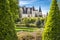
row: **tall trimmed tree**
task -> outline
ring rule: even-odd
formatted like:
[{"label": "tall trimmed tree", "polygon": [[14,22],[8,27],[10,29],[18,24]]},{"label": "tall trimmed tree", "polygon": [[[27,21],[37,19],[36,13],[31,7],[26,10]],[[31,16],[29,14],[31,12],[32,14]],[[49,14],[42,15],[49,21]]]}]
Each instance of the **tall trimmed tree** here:
[{"label": "tall trimmed tree", "polygon": [[19,9],[18,2],[19,4],[18,0],[9,0],[10,2],[10,9],[13,16],[14,21],[16,21],[19,17],[19,13],[18,15],[19,11]]},{"label": "tall trimmed tree", "polygon": [[15,31],[14,23],[13,16],[10,10],[10,4],[9,0],[0,0],[0,40],[17,40],[16,32]]},{"label": "tall trimmed tree", "polygon": [[48,13],[47,21],[45,25],[44,31],[42,36],[42,40],[60,40],[60,16],[59,9],[57,4],[57,0],[52,0],[52,2],[49,14]]}]

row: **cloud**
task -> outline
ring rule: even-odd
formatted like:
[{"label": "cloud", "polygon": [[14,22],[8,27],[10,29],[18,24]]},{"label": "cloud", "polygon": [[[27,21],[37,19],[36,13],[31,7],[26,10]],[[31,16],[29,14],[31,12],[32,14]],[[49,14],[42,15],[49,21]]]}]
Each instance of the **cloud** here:
[{"label": "cloud", "polygon": [[24,1],[20,1],[19,4],[22,5],[30,4],[30,2]]},{"label": "cloud", "polygon": [[21,1],[31,1],[29,0],[18,0]]},{"label": "cloud", "polygon": [[19,3],[19,5],[24,5],[31,4],[36,1],[38,0],[20,0]]}]

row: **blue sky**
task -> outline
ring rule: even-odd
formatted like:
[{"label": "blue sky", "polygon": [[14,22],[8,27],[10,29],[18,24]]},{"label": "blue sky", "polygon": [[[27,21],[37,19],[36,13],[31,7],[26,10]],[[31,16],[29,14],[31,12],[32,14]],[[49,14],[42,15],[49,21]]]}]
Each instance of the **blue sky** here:
[{"label": "blue sky", "polygon": [[30,7],[34,6],[37,10],[40,6],[42,10],[43,15],[44,13],[45,15],[48,11],[49,12],[51,1],[52,0],[19,0],[19,6],[23,6]]}]

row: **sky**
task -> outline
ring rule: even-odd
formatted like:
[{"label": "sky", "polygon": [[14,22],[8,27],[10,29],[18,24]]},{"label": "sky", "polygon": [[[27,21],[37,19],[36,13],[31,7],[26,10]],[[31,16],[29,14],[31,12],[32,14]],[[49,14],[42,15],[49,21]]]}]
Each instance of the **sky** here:
[{"label": "sky", "polygon": [[40,6],[41,7],[42,13],[45,14],[48,12],[49,12],[51,1],[52,0],[19,0],[19,6],[24,6],[29,7],[33,7],[34,6],[37,10]]}]

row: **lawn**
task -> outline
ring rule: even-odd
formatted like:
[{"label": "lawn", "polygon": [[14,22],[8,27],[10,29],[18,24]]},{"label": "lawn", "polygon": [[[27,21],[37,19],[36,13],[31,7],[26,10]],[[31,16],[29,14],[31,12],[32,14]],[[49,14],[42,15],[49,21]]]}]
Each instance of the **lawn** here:
[{"label": "lawn", "polygon": [[17,32],[22,31],[33,32],[37,30],[40,30],[40,28],[36,28],[28,27],[16,27],[16,30]]}]

